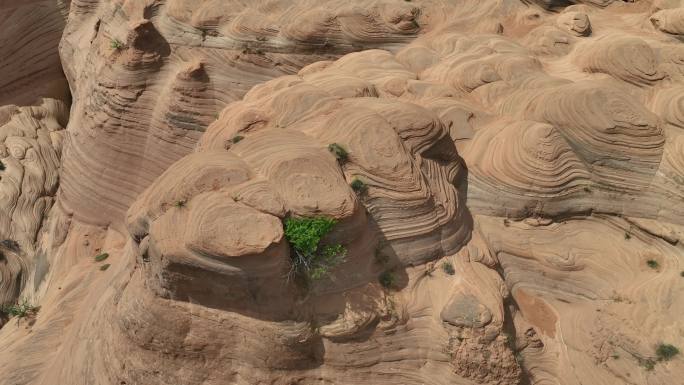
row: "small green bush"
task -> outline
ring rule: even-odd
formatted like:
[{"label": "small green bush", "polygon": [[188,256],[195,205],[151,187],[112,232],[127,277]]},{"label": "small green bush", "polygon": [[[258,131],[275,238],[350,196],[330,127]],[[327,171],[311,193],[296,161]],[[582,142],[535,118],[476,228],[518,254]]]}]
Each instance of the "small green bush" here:
[{"label": "small green bush", "polygon": [[388,289],[393,288],[396,284],[396,277],[393,271],[389,270],[388,270],[379,275],[379,279],[378,277],[379,282],[383,287]]},{"label": "small green bush", "polygon": [[178,208],[182,208],[186,206],[187,203],[186,200],[182,199],[180,200],[179,200],[174,203],[174,207]]},{"label": "small green bush", "polygon": [[109,254],[105,252],[105,253],[98,254],[98,255],[94,257],[95,262],[100,262],[106,260],[109,256]]},{"label": "small green bush", "polygon": [[328,245],[323,247],[321,252],[314,259],[310,266],[308,277],[311,281],[319,280],[327,276],[332,268],[344,261],[344,258],[346,254],[346,250],[340,243],[335,245]]},{"label": "small green bush", "polygon": [[340,163],[345,163],[348,159],[348,153],[345,148],[340,145],[337,143],[332,143],[328,145],[328,149],[335,157]]},{"label": "small green bush", "polygon": [[285,234],[287,239],[297,252],[309,255],[315,253],[318,249],[321,238],[331,231],[336,223],[335,219],[323,217],[315,218],[287,218],[285,222]]},{"label": "small green bush", "polygon": [[285,235],[292,249],[291,257],[292,263],[287,279],[298,277],[307,283],[321,279],[328,275],[332,268],[344,261],[346,250],[341,244],[325,245],[321,244],[321,239],[330,232],[336,223],[335,219],[323,217],[315,218],[287,218],[285,222]]},{"label": "small green bush", "polygon": [[38,308],[30,304],[27,299],[24,299],[19,303],[7,306],[1,306],[0,311],[8,316],[22,318],[35,314],[38,310]]},{"label": "small green bush", "polygon": [[627,232],[625,232],[624,237],[627,240],[631,239],[631,234]]},{"label": "small green bush", "polygon": [[20,245],[15,240],[9,239],[3,239],[5,240],[0,241],[0,245],[4,246],[6,248],[15,252],[19,252],[20,250]]},{"label": "small green bush", "polygon": [[106,271],[110,266],[110,264],[105,264],[101,266],[100,269],[102,271]]},{"label": "small green bush", "polygon": [[362,194],[366,192],[368,187],[363,181],[355,177],[352,181],[350,185],[353,190],[358,194]]},{"label": "small green bush", "polygon": [[671,344],[666,344],[660,343],[656,349],[656,354],[658,358],[658,361],[666,361],[670,360],[679,353],[679,349]]},{"label": "small green bush", "polygon": [[244,139],[244,136],[240,135],[237,135],[232,138],[232,142],[235,144],[239,142]]},{"label": "small green bush", "polygon": [[658,269],[659,265],[659,263],[655,260],[651,259],[646,262],[648,266],[649,267],[653,269]]},{"label": "small green bush", "polygon": [[442,268],[445,273],[449,275],[453,275],[455,274],[455,270],[452,263],[448,261],[446,261],[442,264]]},{"label": "small green bush", "polygon": [[3,162],[1,160],[0,163],[0,171],[4,171],[6,167],[5,166]]},{"label": "small green bush", "polygon": [[110,39],[110,47],[114,49],[119,50],[123,48],[124,46],[124,44],[120,41],[117,39],[114,38]]}]

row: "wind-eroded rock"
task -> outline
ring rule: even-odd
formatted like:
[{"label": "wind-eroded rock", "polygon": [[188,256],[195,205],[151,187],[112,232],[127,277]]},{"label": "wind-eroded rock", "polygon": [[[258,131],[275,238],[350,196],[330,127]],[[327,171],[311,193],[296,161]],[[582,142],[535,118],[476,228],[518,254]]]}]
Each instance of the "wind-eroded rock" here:
[{"label": "wind-eroded rock", "polygon": [[138,195],[172,163],[190,152],[202,133],[225,105],[240,98],[254,85],[275,77],[294,73],[307,64],[370,47],[391,47],[409,41],[422,31],[420,20],[431,15],[432,6],[424,9],[410,2],[382,1],[357,5],[336,1],[282,1],[277,4],[265,1],[245,3],[233,1],[111,1],[99,3],[76,0],[71,5],[70,22],[65,31],[61,49],[66,75],[72,85],[73,101],[72,141],[65,155],[61,199],[64,206],[73,210],[77,217],[90,222],[120,224],[122,216]]},{"label": "wind-eroded rock", "polygon": [[[607,1],[471,2],[438,0],[306,1],[72,0],[60,52],[74,99],[67,125],[67,104],[49,99],[33,107],[0,106],[0,137],[4,138],[0,190],[7,196],[0,210],[0,231],[16,242],[0,242],[0,299],[9,302],[25,296],[41,306],[37,318],[6,323],[0,331],[0,377],[12,384],[126,385],[325,384],[636,384],[675,384],[684,372],[681,359],[657,360],[656,343],[684,347],[678,315],[684,308],[681,290],[684,183],[684,121],[681,93],[684,76],[684,52],[677,37],[678,1],[658,1],[649,9],[644,4]],[[289,217],[331,217],[337,223],[322,241],[346,248],[345,260],[308,286],[288,278],[293,256],[283,224]],[[10,57],[12,78],[24,73]],[[347,157],[329,151],[330,144],[346,149]]]},{"label": "wind-eroded rock", "polygon": [[6,106],[0,107],[0,181],[0,233],[2,237],[0,246],[0,304],[12,303],[17,300],[22,289],[30,282],[37,287],[46,272],[46,255],[39,255],[38,248],[39,232],[45,231],[46,218],[54,202],[58,186],[60,162],[66,125],[68,120],[68,111],[63,102],[52,99],[44,99],[42,105],[27,107]]}]

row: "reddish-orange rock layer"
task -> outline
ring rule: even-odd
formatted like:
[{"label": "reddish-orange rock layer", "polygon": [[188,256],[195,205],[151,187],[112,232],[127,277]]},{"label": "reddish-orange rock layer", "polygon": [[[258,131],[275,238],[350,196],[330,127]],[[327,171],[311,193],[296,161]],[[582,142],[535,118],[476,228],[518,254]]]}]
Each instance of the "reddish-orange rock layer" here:
[{"label": "reddish-orange rock layer", "polygon": [[[659,359],[655,347],[664,342],[684,349],[683,287],[684,181],[684,47],[680,40],[684,16],[680,1],[635,2],[589,1],[574,5],[556,1],[450,1],[444,0],[308,1],[74,0],[69,3],[30,2],[21,7],[1,7],[4,57],[12,86],[0,92],[1,179],[0,230],[0,301],[8,304],[24,298],[41,307],[37,314],[9,319],[0,331],[0,378],[12,385],[39,384],[100,385],[355,384],[676,384],[684,373],[683,358]],[[306,290],[287,278],[291,254],[282,223],[291,217],[333,217],[338,223],[325,240],[345,246],[345,260]],[[59,53],[72,98],[56,92],[64,81],[51,51],[63,27]],[[345,147],[349,158],[340,163],[327,148],[333,142]],[[26,25],[28,44],[21,44],[16,25]],[[51,57],[21,66],[23,57]],[[92,257],[107,252],[108,258],[97,263]],[[351,188],[360,179],[365,189]]]}]

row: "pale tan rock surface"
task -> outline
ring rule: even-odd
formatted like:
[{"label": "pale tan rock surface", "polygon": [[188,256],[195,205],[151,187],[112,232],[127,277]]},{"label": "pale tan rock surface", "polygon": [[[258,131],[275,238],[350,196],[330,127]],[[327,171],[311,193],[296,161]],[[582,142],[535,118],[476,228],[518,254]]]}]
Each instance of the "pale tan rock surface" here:
[{"label": "pale tan rock surface", "polygon": [[[74,0],[69,2],[27,2],[21,7],[0,2],[3,37],[0,48],[14,87],[0,89],[0,152],[5,169],[0,172],[0,285],[0,300],[8,304],[24,298],[41,307],[35,316],[8,319],[0,331],[0,379],[9,385],[436,384],[649,384],[678,384],[684,374],[684,357],[658,361],[655,346],[664,342],[684,349],[684,248],[684,53],[681,2],[562,1],[449,1],[445,0],[307,1]],[[287,278],[291,252],[282,224],[290,216],[336,218],[337,224],[325,240],[347,248],[346,260],[306,291]],[[59,53],[71,96],[55,93],[62,79],[54,61],[24,62],[22,56],[55,50],[54,34],[63,28]],[[339,162],[327,148],[336,142],[349,151],[348,161]],[[16,25],[45,37],[21,44]],[[390,271],[395,282],[384,288],[377,278]],[[360,194],[349,186],[357,178],[368,187]],[[95,262],[94,255],[108,253],[106,261]]]}]

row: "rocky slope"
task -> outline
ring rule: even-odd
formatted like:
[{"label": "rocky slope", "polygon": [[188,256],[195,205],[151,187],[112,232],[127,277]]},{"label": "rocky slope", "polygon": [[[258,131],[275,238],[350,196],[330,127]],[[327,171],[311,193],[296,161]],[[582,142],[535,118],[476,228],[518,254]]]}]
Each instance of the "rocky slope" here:
[{"label": "rocky slope", "polygon": [[[684,252],[680,240],[684,231],[684,14],[681,2],[556,2],[411,0],[349,1],[74,0],[69,3],[36,1],[19,6],[0,4],[3,59],[10,74],[0,93],[0,134],[3,139],[0,217],[0,298],[6,305],[25,300],[41,309],[8,320],[0,331],[0,377],[8,384],[515,384],[676,384],[684,373],[681,354],[668,359],[656,353],[660,343],[684,348]],[[346,247],[345,261],[307,288],[286,277],[294,254],[282,227],[287,217],[333,217],[338,223],[324,240]],[[338,160],[328,148],[333,142],[347,149],[348,158]]]}]

